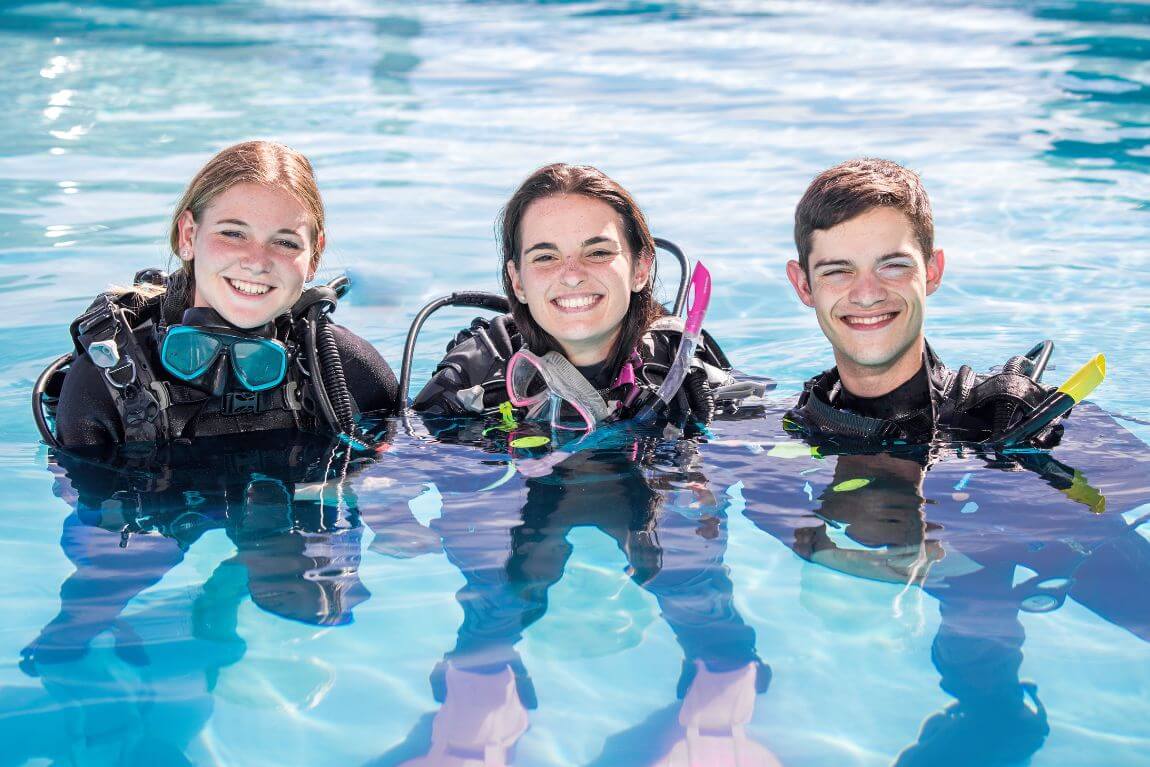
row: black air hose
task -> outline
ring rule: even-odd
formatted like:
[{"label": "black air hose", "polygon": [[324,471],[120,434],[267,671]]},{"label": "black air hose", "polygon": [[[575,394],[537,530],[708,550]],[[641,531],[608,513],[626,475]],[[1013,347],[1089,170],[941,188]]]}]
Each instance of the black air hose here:
[{"label": "black air hose", "polygon": [[[1011,399],[1004,399],[998,401],[995,406],[993,429],[993,436],[997,437],[1005,434],[1011,426],[1019,404]],[[1017,355],[1009,359],[1003,366],[1001,374],[1010,375],[1025,375],[1024,371],[1031,361],[1023,355]]]},{"label": "black air hose", "polygon": [[353,413],[353,404],[346,380],[334,333],[329,322],[319,321],[316,328],[318,353],[320,360],[319,370],[323,389],[328,398],[335,421],[333,425],[339,430],[349,435],[354,435],[356,428]]},{"label": "black air hose", "polygon": [[302,347],[307,369],[311,377],[311,393],[322,420],[332,431],[339,431],[340,427],[329,396],[326,389],[318,348],[318,335],[316,329],[324,309],[317,305],[308,310],[302,323],[301,336],[303,340]]},{"label": "black air hose", "polygon": [[701,419],[704,424],[709,424],[713,419],[715,412],[715,399],[706,375],[702,370],[695,369],[691,371],[686,377],[683,384],[687,389],[688,401],[695,416],[702,414],[706,417]]}]

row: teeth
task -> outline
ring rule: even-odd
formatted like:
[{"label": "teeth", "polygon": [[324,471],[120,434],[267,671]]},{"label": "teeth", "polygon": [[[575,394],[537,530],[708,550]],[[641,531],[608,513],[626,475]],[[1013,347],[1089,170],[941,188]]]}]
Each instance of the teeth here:
[{"label": "teeth", "polygon": [[848,324],[857,325],[875,325],[894,317],[896,313],[889,313],[870,317],[865,317],[851,316],[844,318]]},{"label": "teeth", "polygon": [[262,295],[266,293],[270,290],[270,286],[261,284],[232,279],[229,279],[229,283],[236,289],[241,292],[250,295]]},{"label": "teeth", "polygon": [[598,300],[598,296],[590,295],[585,296],[558,298],[553,301],[562,308],[575,309],[590,306]]}]

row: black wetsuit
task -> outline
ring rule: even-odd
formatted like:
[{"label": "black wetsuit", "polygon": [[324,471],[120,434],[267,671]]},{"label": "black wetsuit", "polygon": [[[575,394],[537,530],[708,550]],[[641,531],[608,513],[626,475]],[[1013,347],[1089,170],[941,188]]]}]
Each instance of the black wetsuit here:
[{"label": "black wetsuit", "polygon": [[[510,315],[502,315],[491,320],[477,319],[454,339],[430,380],[415,399],[414,409],[434,415],[488,415],[508,399],[504,377],[507,360],[525,344]],[[668,317],[657,321],[643,337],[636,351],[642,361],[642,369],[635,371],[640,383],[646,386],[648,395],[662,381],[676,354],[681,337],[681,321]],[[730,363],[715,341],[705,331],[695,354],[696,364],[690,373],[713,390],[736,382]],[[618,371],[608,370],[602,364],[578,368],[593,386],[610,399],[610,388]],[[688,406],[697,419],[706,422],[710,416],[702,417],[695,397],[679,405]],[[676,414],[668,413],[669,420],[676,420]]]},{"label": "black wetsuit", "polygon": [[[844,387],[836,367],[807,380],[798,402],[785,416],[806,438],[848,443],[854,446],[880,447],[903,443],[927,443],[940,436],[951,440],[980,442],[998,437],[1041,403],[1054,389],[1035,382],[1022,373],[1006,371],[984,375],[976,374],[966,365],[955,371],[943,364],[927,344],[922,365],[914,376],[886,395],[870,398],[855,396]],[[1057,422],[1031,438],[1030,442],[1040,447],[1056,445],[1064,428]]]},{"label": "black wetsuit", "polygon": [[[80,355],[71,366],[65,379],[56,416],[56,434],[63,446],[70,448],[117,445],[126,441],[122,419],[100,369],[85,355]],[[150,369],[170,387],[187,395],[192,403],[169,408],[173,434],[188,438],[298,427],[293,412],[283,408],[271,408],[258,413],[222,412],[221,399],[197,394],[188,386],[169,376],[160,364],[155,344],[148,337],[141,345],[149,357]],[[392,369],[373,346],[342,326],[332,325],[349,390],[360,412],[368,412],[393,408],[397,397],[397,381]],[[282,400],[282,386],[262,395],[265,401],[273,401],[277,396]]]}]

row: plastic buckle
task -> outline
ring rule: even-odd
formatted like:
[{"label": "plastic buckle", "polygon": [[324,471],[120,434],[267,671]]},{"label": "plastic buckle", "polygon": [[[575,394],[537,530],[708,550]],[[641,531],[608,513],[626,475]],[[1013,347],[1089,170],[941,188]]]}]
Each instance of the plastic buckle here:
[{"label": "plastic buckle", "polygon": [[223,405],[221,412],[226,415],[233,415],[256,414],[260,413],[259,402],[259,396],[258,392],[245,392],[231,392],[225,395]]},{"label": "plastic buckle", "polygon": [[112,311],[106,303],[93,308],[76,320],[77,334],[81,336],[88,334],[95,328],[103,323],[112,319]]},{"label": "plastic buckle", "polygon": [[104,368],[105,379],[114,387],[121,390],[133,383],[136,379],[136,370],[134,361],[130,358],[124,358],[122,364],[116,367]]},{"label": "plastic buckle", "polygon": [[156,419],[160,411],[159,403],[150,390],[136,385],[126,385],[122,387],[122,405],[125,423],[134,426],[146,422],[151,422]]}]

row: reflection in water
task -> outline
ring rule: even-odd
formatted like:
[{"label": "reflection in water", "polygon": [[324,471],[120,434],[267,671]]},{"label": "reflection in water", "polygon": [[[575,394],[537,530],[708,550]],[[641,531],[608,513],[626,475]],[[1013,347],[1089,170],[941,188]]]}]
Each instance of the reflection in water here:
[{"label": "reflection in water", "polygon": [[[1071,598],[1109,622],[1150,642],[1150,543],[1121,515],[1150,501],[1144,445],[1102,413],[1083,405],[1072,418],[1057,456],[1032,450],[1005,456],[930,454],[913,450],[897,454],[827,456],[824,467],[807,471],[809,508],[795,502],[794,475],[774,476],[770,465],[748,456],[723,452],[712,458],[742,484],[748,518],[806,560],[855,577],[919,586],[939,603],[941,623],[930,653],[942,687],[956,702],[926,720],[916,743],[902,751],[897,765],[1004,765],[1022,762],[1041,747],[1051,728],[1036,684],[1019,679],[1025,635],[1019,612],[1048,612]],[[1076,452],[1103,436],[1107,450]],[[893,605],[896,617],[907,592],[905,588]],[[1017,583],[1016,571],[1033,574]],[[1111,455],[1126,459],[1117,466]]]},{"label": "reflection in water", "polygon": [[[347,477],[360,466],[333,442],[296,435],[260,434],[243,440],[221,439],[144,454],[125,451],[111,464],[61,452],[55,459],[56,492],[75,508],[64,524],[61,546],[76,569],[61,586],[59,612],[24,649],[21,670],[43,682],[43,695],[23,691],[12,714],[0,714],[0,741],[21,744],[17,765],[31,758],[74,759],[85,765],[190,765],[185,751],[213,713],[213,695],[222,669],[240,662],[247,647],[238,630],[238,611],[246,596],[268,613],[318,626],[350,623],[354,607],[369,596],[358,575],[361,526]],[[222,529],[237,547],[235,555],[219,564],[190,597],[179,591],[148,600],[146,609],[124,614],[130,602],[161,581],[208,530]]]},{"label": "reflection in water", "polygon": [[[739,764],[775,764],[772,754],[746,734],[756,695],[766,691],[771,671],[756,655],[754,633],[734,608],[732,584],[723,557],[726,547],[726,499],[719,501],[688,442],[666,448],[666,455],[645,454],[639,441],[628,447],[581,451],[559,464],[549,476],[510,481],[485,494],[470,493],[446,480],[437,483],[445,498],[441,517],[430,524],[449,558],[467,581],[456,597],[465,614],[454,645],[430,677],[439,711],[416,727],[406,742],[372,764],[426,765],[503,764],[529,725],[529,711],[540,705],[528,670],[516,648],[526,630],[546,617],[549,591],[563,577],[574,552],[569,536],[575,528],[590,527],[608,536],[626,557],[629,579],[654,596],[684,655],[676,692],[680,701],[634,730],[612,736],[597,764],[701,765],[733,763],[735,753],[744,755]],[[587,633],[595,633],[607,606],[599,605],[585,616]],[[395,518],[394,523],[409,529],[417,522]]]}]

